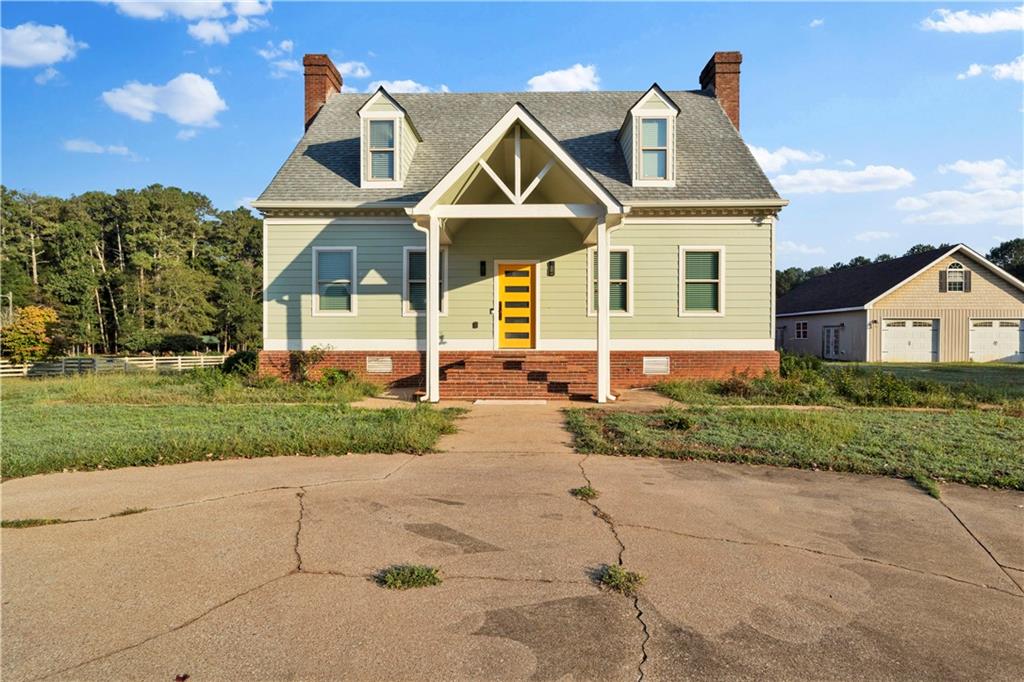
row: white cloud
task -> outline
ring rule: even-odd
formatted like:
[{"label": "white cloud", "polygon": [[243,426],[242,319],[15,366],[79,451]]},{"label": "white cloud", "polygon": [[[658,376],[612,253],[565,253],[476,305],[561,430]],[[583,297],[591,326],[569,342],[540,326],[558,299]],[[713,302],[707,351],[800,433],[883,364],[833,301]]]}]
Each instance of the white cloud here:
[{"label": "white cloud", "polygon": [[869,165],[862,169],[849,171],[829,169],[805,169],[792,174],[777,176],[771,181],[782,194],[816,193],[853,193],[899,189],[913,183],[915,177],[907,169],[886,165]]},{"label": "white cloud", "polygon": [[292,53],[295,43],[291,40],[283,40],[276,45],[271,41],[267,41],[266,47],[258,50],[257,53],[264,59],[269,61],[286,54]]},{"label": "white cloud", "polygon": [[176,135],[176,139],[183,141],[188,141],[194,139],[197,135],[197,131],[194,129],[183,129],[178,131]]},{"label": "white cloud", "polygon": [[592,64],[585,66],[578,63],[568,68],[559,70],[549,71],[533,77],[527,81],[528,91],[595,91],[599,89],[600,81],[596,66]]},{"label": "white cloud", "polygon": [[976,64],[971,64],[966,71],[957,75],[957,80],[964,80],[978,76],[987,73],[995,80],[1009,80],[1024,81],[1024,55],[1021,55],[1009,63],[990,65]]},{"label": "white cloud", "polygon": [[35,76],[34,81],[40,85],[44,85],[60,75],[59,71],[55,67],[50,66]]},{"label": "white cloud", "polygon": [[937,191],[902,198],[894,204],[897,209],[908,213],[903,222],[912,224],[929,223],[964,225],[991,224],[1021,226],[1024,222],[1024,192],[1020,188],[1024,183],[1024,170],[1011,167],[1002,158],[984,161],[971,161],[961,160],[938,167],[938,171],[943,174],[955,173],[967,178],[963,188]]},{"label": "white cloud", "polygon": [[205,44],[228,44],[230,36],[267,26],[268,22],[261,17],[273,9],[270,0],[243,0],[231,3],[210,0],[162,1],[112,0],[120,13],[135,18],[149,20],[180,19],[194,23],[189,24],[187,31],[194,38]]},{"label": "white cloud", "polygon": [[181,18],[187,20],[194,20],[208,18],[222,18],[229,14],[224,2],[208,0],[154,1],[132,0],[113,0],[113,3],[121,14],[134,18],[153,20],[169,18]]},{"label": "white cloud", "polygon": [[285,59],[283,60],[276,60],[271,63],[272,70],[271,73],[271,78],[284,78],[291,74],[302,73],[302,67],[297,59]]},{"label": "white cloud", "polygon": [[896,233],[885,231],[864,231],[854,236],[855,240],[865,242],[883,240],[892,238],[898,236]]},{"label": "white cloud", "polygon": [[847,167],[851,168],[856,166],[856,164],[853,160],[849,159],[844,159],[837,162],[839,166]]},{"label": "white cloud", "polygon": [[102,145],[91,140],[82,138],[77,138],[64,141],[62,146],[65,151],[77,153],[102,154],[107,154],[131,157],[134,159],[135,155],[131,150],[124,146],[120,145]]},{"label": "white cloud", "polygon": [[947,190],[931,192],[913,197],[905,197],[896,202],[895,208],[910,213],[902,222],[910,224],[920,224],[925,223],[967,225],[984,224],[1019,225],[1024,224],[1024,192],[1011,189],[989,189],[975,192],[956,190]]},{"label": "white cloud", "polygon": [[793,254],[808,255],[821,254],[825,253],[825,248],[818,246],[813,246],[788,240],[784,240],[777,243],[777,252],[781,254]]},{"label": "white cloud", "polygon": [[358,61],[350,61],[341,63],[336,65],[341,77],[364,78],[370,77],[371,73],[369,69],[365,63]]},{"label": "white cloud", "polygon": [[225,26],[221,22],[210,20],[203,20],[197,23],[189,25],[187,31],[194,38],[205,44],[215,44],[213,43],[227,44],[231,41]]},{"label": "white cloud", "polygon": [[809,28],[817,28],[822,26],[825,24],[825,20],[821,18],[817,18],[812,20],[809,24]]},{"label": "white cloud", "polygon": [[218,125],[216,118],[217,114],[227,109],[227,105],[220,97],[212,82],[194,73],[183,73],[163,85],[144,84],[134,81],[127,83],[123,86],[103,93],[102,98],[111,109],[137,120],[147,122],[151,121],[154,114],[163,114],[181,125],[210,127]]},{"label": "white cloud", "polygon": [[921,22],[921,27],[925,30],[960,33],[989,33],[1007,31],[1019,31],[1024,30],[1024,5],[1010,9],[1001,9],[986,13],[974,13],[968,10],[953,11],[946,9],[940,9],[935,11],[932,16],[925,19]]},{"label": "white cloud", "polygon": [[366,88],[366,92],[372,92],[378,89],[378,87],[383,87],[390,93],[425,93],[434,91],[431,87],[406,78],[405,80],[380,80],[371,82]]},{"label": "white cloud", "polygon": [[972,190],[999,189],[1024,184],[1024,169],[1012,169],[1003,158],[984,161],[973,161],[959,160],[951,164],[939,166],[938,170],[940,174],[957,173],[967,177],[968,181],[963,189]]},{"label": "white cloud", "polygon": [[12,29],[0,28],[0,62],[3,66],[24,67],[45,66],[73,59],[78,51],[89,47],[86,43],[77,41],[60,25],[47,26],[29,22],[17,26]]},{"label": "white cloud", "polygon": [[826,156],[816,151],[805,151],[784,146],[772,151],[762,147],[750,145],[750,151],[761,166],[766,172],[772,173],[780,171],[790,162],[805,163],[811,163],[823,161]]}]

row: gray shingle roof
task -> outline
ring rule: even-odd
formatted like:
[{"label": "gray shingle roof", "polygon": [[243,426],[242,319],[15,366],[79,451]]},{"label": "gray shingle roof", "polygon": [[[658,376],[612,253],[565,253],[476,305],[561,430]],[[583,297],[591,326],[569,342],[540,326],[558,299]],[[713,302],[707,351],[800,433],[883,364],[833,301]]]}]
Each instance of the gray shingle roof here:
[{"label": "gray shingle roof", "polygon": [[777,194],[715,98],[702,91],[667,91],[681,110],[676,122],[676,186],[671,188],[633,187],[616,136],[627,113],[644,91],[552,93],[461,93],[399,94],[391,95],[405,108],[422,138],[402,189],[360,189],[359,184],[359,119],[357,112],[370,94],[339,94],[330,99],[258,200],[263,201],[304,201],[415,202],[424,196],[517,101],[521,103],[562,143],[563,147],[620,201],[741,200],[778,199]]},{"label": "gray shingle roof", "polygon": [[841,270],[809,279],[793,288],[777,300],[777,314],[785,314],[824,310],[861,307],[926,267],[954,248],[949,245],[933,250],[889,260]]}]

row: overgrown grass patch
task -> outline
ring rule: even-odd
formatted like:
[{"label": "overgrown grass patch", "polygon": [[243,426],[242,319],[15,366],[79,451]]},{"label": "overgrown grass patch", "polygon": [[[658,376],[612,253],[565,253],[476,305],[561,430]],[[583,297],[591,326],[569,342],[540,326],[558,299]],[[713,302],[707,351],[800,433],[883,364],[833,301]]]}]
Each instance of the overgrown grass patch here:
[{"label": "overgrown grass patch", "polygon": [[63,519],[51,518],[29,518],[27,519],[18,519],[4,520],[0,521],[0,527],[18,529],[42,526],[63,524],[69,522]]},{"label": "overgrown grass patch", "polygon": [[[671,409],[650,413],[613,412],[594,409],[568,409],[567,423],[578,451],[587,453],[719,460],[895,476],[914,479],[926,487],[928,480],[1024,489],[1024,421],[1001,412],[969,410],[946,412],[889,411],[861,409],[817,410],[707,408]],[[692,425],[687,429],[667,428],[665,423],[674,423],[682,417]]]},{"label": "overgrown grass patch", "polygon": [[8,478],[66,470],[90,470],[242,457],[294,455],[342,455],[348,453],[423,453],[431,450],[441,435],[455,431],[454,421],[461,411],[452,408],[440,410],[427,406],[374,410],[350,408],[344,405],[237,405],[231,404],[142,406],[136,405],[4,403],[2,414],[3,442],[2,476]]},{"label": "overgrown grass patch", "polygon": [[386,588],[401,590],[434,586],[442,583],[438,568],[424,565],[401,564],[391,566],[379,572],[376,577],[377,583]]},{"label": "overgrown grass patch", "polygon": [[599,573],[599,583],[606,588],[619,592],[626,596],[635,596],[645,581],[645,577],[636,572],[626,570],[622,566],[614,565],[605,565]]},{"label": "overgrown grass patch", "polygon": [[591,486],[587,485],[580,487],[570,489],[570,494],[579,499],[586,501],[595,499],[599,496],[599,492]]},{"label": "overgrown grass patch", "polygon": [[34,379],[4,379],[3,398],[5,404],[23,403],[38,404],[118,405],[125,404],[148,405],[269,404],[273,403],[328,404],[347,403],[380,393],[381,388],[354,375],[340,370],[327,370],[321,380],[313,382],[287,382],[272,378],[259,378],[223,372],[217,367],[172,374],[147,372],[92,374]]}]

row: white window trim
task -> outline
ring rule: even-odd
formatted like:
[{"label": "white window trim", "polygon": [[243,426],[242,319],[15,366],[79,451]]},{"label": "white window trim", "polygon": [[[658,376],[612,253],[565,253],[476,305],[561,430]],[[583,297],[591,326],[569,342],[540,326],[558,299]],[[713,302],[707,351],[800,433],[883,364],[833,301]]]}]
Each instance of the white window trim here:
[{"label": "white window trim", "polygon": [[[639,112],[634,112],[632,124],[635,138],[633,146],[634,161],[633,186],[638,187],[675,187],[675,161],[674,157],[675,141],[675,115],[644,114]],[[642,141],[642,122],[646,119],[654,120],[656,119],[665,120],[667,124],[666,137],[666,178],[646,178],[642,176],[642,150],[644,149]]]},{"label": "white window trim", "polygon": [[[420,252],[426,253],[426,248],[406,246],[403,250],[402,304],[402,317],[424,317],[427,311],[416,311],[409,308],[409,272],[408,268],[409,260],[409,253]],[[448,314],[448,296],[449,284],[448,280],[449,258],[448,248],[442,245],[440,252],[443,256],[442,275],[441,309],[439,315],[445,318]]]},{"label": "white window trim", "polygon": [[[671,182],[670,162],[672,161],[671,144],[673,140],[671,135],[672,123],[670,117],[663,115],[637,115],[636,120],[639,126],[639,132],[637,136],[637,157],[638,161],[636,179],[641,182],[648,183],[654,182],[661,183]],[[666,164],[665,169],[665,177],[647,177],[643,175],[643,154],[644,150],[665,151]],[[648,120],[655,121],[665,121],[666,127],[666,145],[662,147],[654,146],[648,147],[643,144],[643,123]]]},{"label": "white window trim", "polygon": [[[312,317],[353,317],[358,315],[358,275],[357,246],[343,246],[339,247],[312,247]],[[352,261],[351,300],[351,311],[326,311],[320,310],[319,301],[319,279],[318,275],[319,257],[320,252],[350,252]]]},{"label": "white window trim", "polygon": [[[726,310],[726,250],[724,246],[706,245],[680,245],[678,257],[678,316],[683,317],[724,317]],[[687,251],[702,252],[712,251],[719,253],[719,276],[718,280],[719,289],[718,296],[719,310],[714,312],[700,311],[686,311],[685,306],[685,286],[686,282],[685,261],[685,255]]]},{"label": "white window trim", "polygon": [[[382,112],[362,115],[360,141],[360,154],[361,188],[388,189],[402,188],[404,180],[402,176],[401,157],[401,149],[405,114],[397,112]],[[394,170],[395,178],[386,180],[373,179],[370,166],[371,161],[369,147],[370,121],[389,120],[394,121]]]},{"label": "white window trim", "polygon": [[[609,310],[609,316],[616,317],[634,317],[634,301],[635,273],[633,265],[633,246],[609,246],[609,253],[618,251],[627,253],[627,311],[617,311]],[[589,247],[587,251],[587,295],[586,308],[588,317],[596,317],[597,313],[594,309],[593,292],[593,285],[596,275],[593,271],[593,264],[596,247]]]},{"label": "white window trim", "polygon": [[[946,267],[946,293],[965,293],[966,281],[966,275],[967,269],[962,263],[954,262]],[[954,289],[950,286],[953,282],[949,276],[954,272],[959,273],[961,277],[958,281],[960,288]]]}]

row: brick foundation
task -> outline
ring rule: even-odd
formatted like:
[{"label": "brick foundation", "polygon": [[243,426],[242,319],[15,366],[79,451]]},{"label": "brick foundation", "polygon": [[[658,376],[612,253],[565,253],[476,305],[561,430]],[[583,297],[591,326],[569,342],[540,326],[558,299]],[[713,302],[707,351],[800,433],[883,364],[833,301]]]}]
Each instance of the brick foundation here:
[{"label": "brick foundation", "polygon": [[[611,356],[611,382],[613,391],[650,386],[666,379],[721,379],[738,372],[756,376],[768,371],[779,372],[779,354],[774,351],[612,351]],[[325,368],[335,368],[351,370],[371,381],[394,387],[423,387],[424,352],[414,351],[329,351],[322,362],[310,370],[311,378],[317,379]],[[546,364],[565,367],[577,384],[596,383],[596,353],[591,351],[506,351],[499,353],[488,351],[444,351],[439,354],[443,380],[450,371],[463,372],[468,359],[471,367],[502,355],[527,357],[527,371],[531,362],[540,367]],[[290,353],[286,351],[261,351],[259,367],[261,376],[291,377]],[[644,375],[643,370],[643,357],[669,357],[670,371],[667,375]],[[391,359],[393,371],[386,373],[367,372],[367,357],[386,357]],[[486,381],[474,385],[481,391],[486,391]],[[442,381],[442,396],[447,392]]]}]

